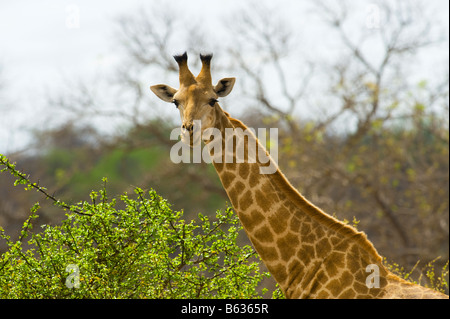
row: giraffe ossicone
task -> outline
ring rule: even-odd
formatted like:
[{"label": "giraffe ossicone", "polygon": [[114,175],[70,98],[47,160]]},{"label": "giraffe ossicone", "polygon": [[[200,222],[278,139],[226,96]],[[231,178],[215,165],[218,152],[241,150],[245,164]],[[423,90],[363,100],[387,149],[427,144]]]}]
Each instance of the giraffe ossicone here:
[{"label": "giraffe ossicone", "polygon": [[[222,184],[253,246],[287,298],[449,298],[445,294],[408,282],[393,274],[385,267],[380,256],[365,234],[325,213],[305,198],[291,185],[254,134],[240,121],[233,118],[219,106],[218,99],[228,95],[234,86],[235,78],[223,78],[213,85],[210,70],[212,55],[201,55],[202,68],[197,78],[192,74],[187,65],[187,53],[174,57],[179,67],[179,90],[163,84],[151,86],[150,89],[162,100],[175,104],[180,113],[181,123],[180,131],[174,134],[174,140],[181,133],[188,138],[189,147],[199,147],[199,139],[194,141],[193,134],[197,128],[201,133],[212,132],[204,140]],[[226,145],[227,138],[226,132],[237,132],[239,129],[246,133],[238,149],[236,143]],[[262,174],[260,169],[274,164],[275,171],[270,174]],[[252,144],[256,146],[254,153],[256,161],[249,161],[248,154]],[[237,158],[242,150],[244,155],[244,160]],[[214,153],[215,148],[227,151]],[[200,121],[201,127],[196,127],[196,121]]]}]

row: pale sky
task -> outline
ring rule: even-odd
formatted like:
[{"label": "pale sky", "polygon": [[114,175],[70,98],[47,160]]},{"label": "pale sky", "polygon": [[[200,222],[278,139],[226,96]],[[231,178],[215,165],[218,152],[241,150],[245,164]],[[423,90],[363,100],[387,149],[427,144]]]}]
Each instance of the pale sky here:
[{"label": "pale sky", "polygon": [[[118,58],[114,51],[114,30],[115,19],[122,15],[136,12],[140,7],[161,2],[157,1],[129,0],[125,1],[117,0],[26,0],[12,1],[0,0],[0,54],[1,80],[6,83],[6,88],[1,97],[5,96],[14,109],[0,102],[0,153],[7,153],[24,147],[29,141],[27,129],[47,125],[41,111],[45,105],[45,93],[53,91],[64,78],[88,78],[113,66]],[[206,11],[210,17],[216,11],[213,6],[224,1],[195,0],[186,5],[187,1],[174,1],[187,7],[181,11],[194,15],[198,12]],[[228,10],[239,1],[226,1]],[[222,12],[227,11],[225,7]]]},{"label": "pale sky", "polygon": [[[162,0],[155,1],[131,0],[124,1],[116,0],[20,0],[14,1],[0,0],[0,83],[4,82],[6,87],[0,94],[0,153],[13,152],[26,146],[29,141],[29,129],[46,125],[46,117],[42,114],[50,111],[45,109],[45,94],[56,89],[64,78],[90,78],[113,67],[121,59],[114,50],[114,19],[121,15],[135,12],[141,6],[145,6],[150,3],[157,4]],[[171,1],[180,11],[198,21],[199,17],[208,17],[203,22],[212,33],[220,24],[216,22],[233,12],[242,5],[242,0],[223,1],[219,0],[205,0],[185,1],[179,0]],[[317,51],[310,54],[331,54],[326,50],[321,50],[321,44],[327,35],[321,33],[321,27],[314,24],[315,20],[304,12],[303,1],[278,1],[287,19],[297,24],[300,32],[307,35],[305,46],[316,44]],[[446,21],[447,27],[446,37],[448,46],[448,10],[449,2],[445,0],[431,0],[429,5],[436,8],[436,20]],[[367,5],[362,10],[363,17],[367,12]],[[226,34],[226,28],[219,31]],[[423,60],[430,60],[427,55]]]}]

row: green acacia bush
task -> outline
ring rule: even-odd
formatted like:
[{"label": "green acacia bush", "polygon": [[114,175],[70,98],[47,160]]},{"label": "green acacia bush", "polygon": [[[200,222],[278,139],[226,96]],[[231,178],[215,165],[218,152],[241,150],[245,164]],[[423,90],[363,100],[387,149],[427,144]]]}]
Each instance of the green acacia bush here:
[{"label": "green acacia bush", "polygon": [[30,216],[24,223],[19,240],[13,242],[0,227],[0,237],[7,241],[9,249],[0,256],[0,298],[254,298],[261,297],[264,292],[257,289],[258,283],[268,274],[260,271],[260,260],[251,246],[237,246],[236,239],[242,228],[236,215],[230,208],[216,212],[215,219],[199,214],[197,220],[184,221],[182,211],[173,211],[168,203],[153,190],[146,192],[137,187],[133,195],[125,194],[116,199],[107,199],[106,180],[102,190],[90,193],[90,200],[70,206],[56,199],[47,193],[45,188],[30,182],[28,176],[16,170],[14,165],[2,155],[1,164],[6,167],[1,171],[9,170],[17,179],[15,184],[24,184],[26,189],[35,189],[43,193],[62,209],[66,210],[66,218],[57,226],[42,225],[42,230],[32,230],[38,216],[39,203],[32,207]]},{"label": "green acacia bush", "polygon": [[[197,220],[184,221],[182,211],[173,211],[169,203],[153,190],[146,192],[136,187],[133,195],[124,194],[118,198],[108,199],[105,178],[103,188],[97,192],[90,192],[90,200],[81,202],[76,205],[69,205],[50,195],[44,187],[30,181],[29,176],[17,170],[14,164],[0,153],[0,164],[4,167],[0,172],[8,171],[16,177],[15,185],[23,184],[26,190],[35,189],[51,200],[57,206],[66,211],[66,217],[58,226],[40,225],[41,229],[33,229],[37,224],[39,202],[33,206],[29,217],[24,223],[18,240],[13,242],[0,226],[0,238],[7,242],[9,249],[0,256],[0,298],[261,298],[267,289],[258,289],[258,283],[270,274],[260,271],[261,260],[251,246],[237,246],[237,238],[242,229],[238,218],[231,208],[216,212],[214,219],[199,213]],[[436,270],[433,261],[426,265],[426,276],[430,282],[430,287],[443,292],[448,291],[448,261],[440,271]],[[406,279],[412,281],[411,275],[395,263],[386,263],[389,269]],[[279,288],[272,292],[272,298],[285,298]]]}]

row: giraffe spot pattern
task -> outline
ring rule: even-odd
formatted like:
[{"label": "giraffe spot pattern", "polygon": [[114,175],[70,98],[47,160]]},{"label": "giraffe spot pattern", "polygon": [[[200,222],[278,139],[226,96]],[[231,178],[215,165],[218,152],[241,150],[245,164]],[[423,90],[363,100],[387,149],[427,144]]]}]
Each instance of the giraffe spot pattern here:
[{"label": "giraffe spot pattern", "polygon": [[279,255],[276,248],[271,246],[263,245],[260,242],[252,240],[253,245],[258,253],[264,261],[264,262],[268,264],[271,262],[279,260]]},{"label": "giraffe spot pattern", "polygon": [[343,252],[333,251],[326,260],[325,265],[326,270],[329,275],[329,276],[333,277],[337,275],[339,273],[340,269],[343,269],[345,265],[345,255]]},{"label": "giraffe spot pattern", "polygon": [[254,238],[260,242],[264,243],[268,243],[273,241],[274,239],[271,231],[269,227],[265,226],[262,226],[262,227],[255,231],[253,235]]},{"label": "giraffe spot pattern", "polygon": [[313,245],[307,244],[302,243],[301,247],[298,252],[297,255],[297,257],[301,260],[303,260],[303,263],[307,265],[308,264],[314,259],[316,258],[315,251],[315,249]]},{"label": "giraffe spot pattern", "polygon": [[249,190],[247,190],[242,196],[239,201],[238,203],[239,207],[240,210],[243,211],[247,210],[251,205],[253,201],[252,196],[253,198],[251,191]]},{"label": "giraffe spot pattern", "polygon": [[286,268],[284,264],[279,264],[272,266],[272,268],[274,272],[274,276],[277,282],[280,283],[280,284],[285,282],[288,277],[288,275],[286,271]]},{"label": "giraffe spot pattern", "polygon": [[299,242],[298,236],[294,234],[288,233],[287,235],[277,240],[277,246],[280,251],[281,258],[286,261],[288,261],[291,257],[291,256],[295,255]]},{"label": "giraffe spot pattern", "polygon": [[248,179],[249,185],[250,187],[254,187],[258,185],[260,180],[261,175],[259,171],[259,167],[256,165],[251,165],[250,168],[250,175]]},{"label": "giraffe spot pattern", "polygon": [[233,181],[236,177],[236,175],[230,172],[225,171],[221,176],[221,180],[223,185],[225,189],[229,188],[229,187]]},{"label": "giraffe spot pattern", "polygon": [[239,175],[242,179],[246,180],[249,175],[250,171],[250,169],[249,165],[244,164],[240,164],[242,165],[239,165]]},{"label": "giraffe spot pattern", "polygon": [[235,183],[228,193],[231,199],[232,198],[233,198],[232,203],[233,201],[233,205],[236,210],[239,209],[239,198],[242,194],[245,189],[245,185],[240,181],[236,181]]},{"label": "giraffe spot pattern", "polygon": [[256,190],[255,193],[256,202],[261,209],[265,212],[268,212],[274,203],[274,202],[273,198],[269,195],[264,194],[262,191],[258,190]]},{"label": "giraffe spot pattern", "polygon": [[255,209],[247,213],[241,213],[240,212],[239,217],[242,223],[246,229],[250,232],[252,232],[254,228],[261,224],[261,223],[265,221],[265,219],[264,215],[259,212],[259,211]]},{"label": "giraffe spot pattern", "polygon": [[318,255],[327,256],[331,251],[332,247],[329,242],[328,238],[324,237],[316,244],[316,250]]},{"label": "giraffe spot pattern", "polygon": [[277,234],[283,233],[287,227],[287,221],[283,219],[279,218],[278,214],[273,214],[273,215],[268,217],[270,226],[273,231]]}]

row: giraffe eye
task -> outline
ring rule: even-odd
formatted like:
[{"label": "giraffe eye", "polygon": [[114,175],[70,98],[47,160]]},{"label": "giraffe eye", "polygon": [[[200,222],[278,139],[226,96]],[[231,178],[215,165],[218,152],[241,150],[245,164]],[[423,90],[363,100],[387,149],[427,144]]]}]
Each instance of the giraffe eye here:
[{"label": "giraffe eye", "polygon": [[174,100],[172,101],[173,105],[174,103],[177,109],[179,105],[179,102],[178,101],[174,99]]},{"label": "giraffe eye", "polygon": [[212,107],[219,101],[216,99],[211,99],[208,104]]}]

